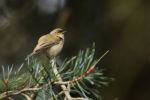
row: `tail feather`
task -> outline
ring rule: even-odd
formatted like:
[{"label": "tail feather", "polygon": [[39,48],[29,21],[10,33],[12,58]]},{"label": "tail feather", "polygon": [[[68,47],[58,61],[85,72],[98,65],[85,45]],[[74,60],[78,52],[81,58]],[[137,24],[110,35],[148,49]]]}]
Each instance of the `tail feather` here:
[{"label": "tail feather", "polygon": [[31,57],[37,53],[33,52],[31,54],[27,55],[28,56],[24,59],[27,60]]}]

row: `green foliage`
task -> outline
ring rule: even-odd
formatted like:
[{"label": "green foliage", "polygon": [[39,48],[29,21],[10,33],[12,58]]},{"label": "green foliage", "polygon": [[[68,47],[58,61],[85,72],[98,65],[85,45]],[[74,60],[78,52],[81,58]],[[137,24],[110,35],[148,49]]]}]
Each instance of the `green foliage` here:
[{"label": "green foliage", "polygon": [[94,46],[93,44],[93,46],[90,50],[90,48],[87,48],[84,52],[83,50],[79,51],[78,55],[73,57],[69,60],[64,62],[62,66],[60,66],[59,71],[61,74],[63,78],[64,79],[68,79],[72,80],[72,78],[77,77],[79,77],[83,75],[94,62],[93,60],[95,51]]},{"label": "green foliage", "polygon": [[14,73],[13,70],[13,66],[9,66],[8,65],[7,70],[6,72],[4,66],[2,66],[3,74],[0,79],[0,91],[3,92],[7,90],[14,90],[19,89],[23,87],[27,84],[30,77],[27,77],[27,73],[22,73],[22,71],[23,63]]},{"label": "green foliage", "polygon": [[[41,88],[38,90],[32,90],[37,93],[37,95],[36,99],[39,100],[49,100],[47,99],[53,100],[58,99],[62,100],[63,96],[58,94],[62,91],[59,86],[59,85],[53,83],[58,81],[52,69],[53,68],[51,63],[45,64],[43,63],[39,60],[35,58],[30,58],[32,59],[28,59],[28,61],[20,66],[16,71],[13,71],[13,67],[8,67],[8,68],[7,72],[4,67],[3,65],[2,67],[3,71],[3,75],[1,76],[0,83],[0,98],[2,98],[4,94],[2,93],[9,91],[13,92],[16,91],[20,91],[26,88],[30,88],[35,87],[38,83],[38,88]],[[94,70],[88,74],[85,73],[89,70],[89,68],[98,62],[98,60],[94,60],[95,48],[94,44],[92,48],[88,48],[84,51],[82,50],[77,54],[79,55],[75,56],[68,60],[65,60],[62,64],[58,66],[58,70],[60,75],[64,82],[69,81],[73,81],[68,84],[65,86],[69,87],[71,95],[75,96],[76,97],[83,97],[89,99],[91,94],[96,98],[101,99],[99,88],[105,85],[108,85],[110,78],[104,76],[103,71],[104,70],[97,67]]]}]

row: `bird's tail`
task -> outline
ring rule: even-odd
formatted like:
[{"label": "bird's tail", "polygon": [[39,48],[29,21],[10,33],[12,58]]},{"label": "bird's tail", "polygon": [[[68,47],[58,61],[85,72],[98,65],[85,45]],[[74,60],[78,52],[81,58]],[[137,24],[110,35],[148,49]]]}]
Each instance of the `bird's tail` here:
[{"label": "bird's tail", "polygon": [[27,55],[28,56],[24,59],[27,60],[31,57],[37,53],[33,52],[31,54]]}]

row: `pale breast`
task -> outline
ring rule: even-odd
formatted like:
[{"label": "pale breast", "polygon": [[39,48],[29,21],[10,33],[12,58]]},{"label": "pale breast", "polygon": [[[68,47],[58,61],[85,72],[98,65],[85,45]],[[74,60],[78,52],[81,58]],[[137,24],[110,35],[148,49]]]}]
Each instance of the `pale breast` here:
[{"label": "pale breast", "polygon": [[53,56],[54,57],[58,55],[62,49],[63,47],[64,41],[60,41],[59,44],[56,45],[51,47],[51,48],[47,50],[48,55],[51,57]]}]

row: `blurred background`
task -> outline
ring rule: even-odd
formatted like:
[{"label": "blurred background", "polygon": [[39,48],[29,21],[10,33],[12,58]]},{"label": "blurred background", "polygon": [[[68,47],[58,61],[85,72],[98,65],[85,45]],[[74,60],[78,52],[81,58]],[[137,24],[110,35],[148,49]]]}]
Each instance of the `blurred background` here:
[{"label": "blurred background", "polygon": [[150,0],[0,0],[0,65],[4,65],[19,64],[23,62],[27,54],[31,53],[37,41],[40,36],[46,34],[56,27],[59,27],[67,30],[66,36],[66,40],[64,48],[60,55],[62,59],[68,57],[70,57],[77,54],[78,51],[91,46],[94,41],[96,44],[96,58],[103,54],[107,50],[112,51],[103,59],[99,65],[99,67],[103,67],[106,69],[105,73],[107,76],[114,77],[115,81],[110,83],[109,87],[105,87],[100,90],[103,100],[114,100],[114,98],[118,97],[118,100],[150,100]]}]

